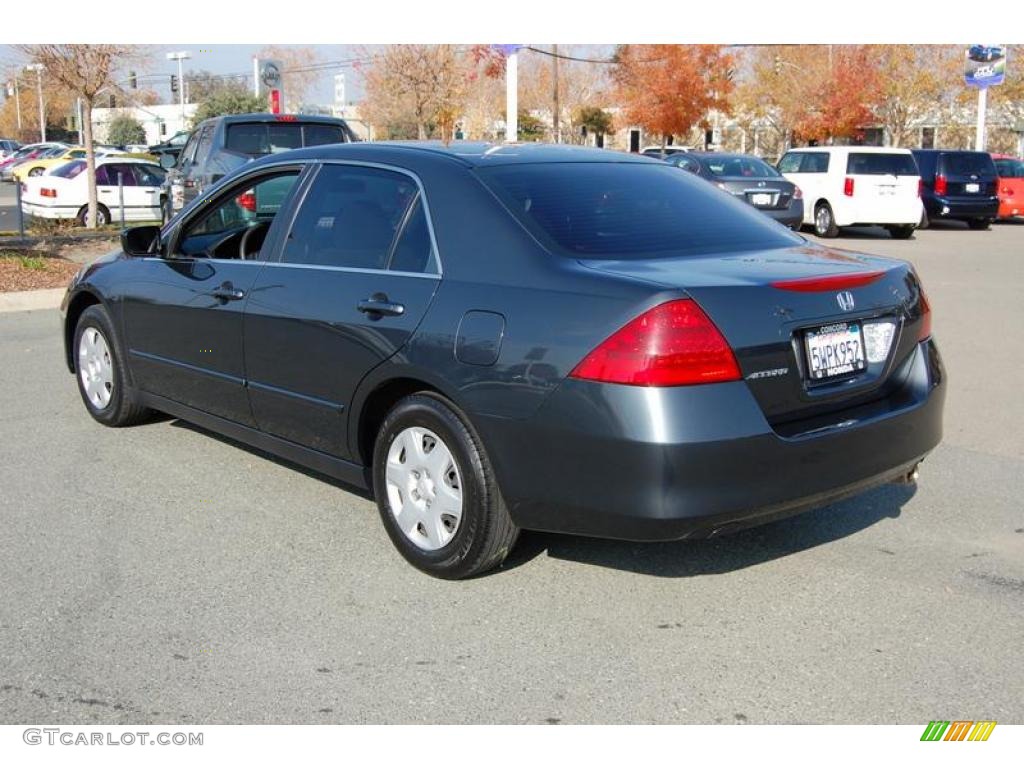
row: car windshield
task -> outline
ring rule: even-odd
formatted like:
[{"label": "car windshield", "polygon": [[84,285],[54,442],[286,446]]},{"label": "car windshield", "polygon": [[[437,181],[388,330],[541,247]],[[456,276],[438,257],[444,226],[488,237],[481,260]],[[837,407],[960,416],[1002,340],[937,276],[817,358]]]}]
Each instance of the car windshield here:
[{"label": "car windshield", "polygon": [[915,161],[912,155],[908,153],[879,153],[851,152],[848,157],[846,173],[853,175],[882,175],[905,176],[918,176],[919,172]]},{"label": "car windshield", "polygon": [[81,173],[86,167],[86,161],[82,160],[74,160],[65,164],[61,165],[52,171],[50,175],[70,179],[75,177]]},{"label": "car windshield", "polygon": [[971,175],[982,176],[994,176],[994,166],[990,155],[980,152],[958,152],[956,153],[946,153],[942,155],[942,167],[945,174],[955,176],[967,176]]},{"label": "car windshield", "polygon": [[697,177],[663,164],[597,162],[593,163],[546,163],[499,166],[479,170],[480,175],[526,227],[541,239],[577,257],[629,259],[663,256],[690,256],[788,247],[804,243],[803,239],[788,232],[756,210],[724,194]]},{"label": "car windshield", "polygon": [[1024,178],[1024,160],[1014,159],[996,159],[995,163],[998,175],[1003,178]]},{"label": "car windshield", "polygon": [[737,156],[723,156],[721,157],[703,157],[704,164],[714,176],[721,177],[777,177],[782,174],[758,158]]},{"label": "car windshield", "polygon": [[[245,123],[232,124],[227,127],[226,149],[237,154],[254,157],[277,153],[308,146],[343,142],[345,138],[341,126],[325,124],[307,125],[291,122]],[[306,129],[305,142],[303,138],[303,129]]]}]

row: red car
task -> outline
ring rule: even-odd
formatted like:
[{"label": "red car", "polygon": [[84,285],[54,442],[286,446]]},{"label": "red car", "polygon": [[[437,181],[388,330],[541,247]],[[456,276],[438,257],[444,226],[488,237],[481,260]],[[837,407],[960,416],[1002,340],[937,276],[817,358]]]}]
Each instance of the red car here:
[{"label": "red car", "polygon": [[998,175],[997,192],[999,199],[998,219],[1008,219],[1024,215],[1024,160],[1006,155],[993,155]]}]

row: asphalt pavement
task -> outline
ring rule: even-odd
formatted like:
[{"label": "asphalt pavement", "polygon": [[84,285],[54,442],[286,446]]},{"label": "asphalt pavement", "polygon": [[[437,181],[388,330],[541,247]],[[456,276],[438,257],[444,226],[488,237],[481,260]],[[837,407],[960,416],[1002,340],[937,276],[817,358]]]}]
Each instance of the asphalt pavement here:
[{"label": "asphalt pavement", "polygon": [[105,429],[89,419],[63,363],[56,311],[0,314],[0,722],[7,723],[878,723],[925,723],[936,718],[1024,723],[1024,511],[1024,412],[1020,398],[1020,349],[1024,348],[1024,224],[974,232],[955,226],[921,232],[911,241],[893,241],[880,231],[851,232],[833,244],[912,260],[932,300],[934,329],[949,372],[946,439],[922,467],[917,489],[894,485],[801,516],[713,541],[647,545],[525,533],[504,569],[469,582],[431,580],[405,564],[388,541],[372,502],[324,479],[173,419],[122,430]]}]

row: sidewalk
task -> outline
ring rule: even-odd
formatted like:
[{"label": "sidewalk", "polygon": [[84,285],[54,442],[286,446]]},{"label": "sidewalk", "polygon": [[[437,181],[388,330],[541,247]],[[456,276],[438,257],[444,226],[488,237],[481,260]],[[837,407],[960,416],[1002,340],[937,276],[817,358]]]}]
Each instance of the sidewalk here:
[{"label": "sidewalk", "polygon": [[0,313],[35,310],[57,309],[59,306],[65,292],[65,288],[36,290],[0,293]]}]

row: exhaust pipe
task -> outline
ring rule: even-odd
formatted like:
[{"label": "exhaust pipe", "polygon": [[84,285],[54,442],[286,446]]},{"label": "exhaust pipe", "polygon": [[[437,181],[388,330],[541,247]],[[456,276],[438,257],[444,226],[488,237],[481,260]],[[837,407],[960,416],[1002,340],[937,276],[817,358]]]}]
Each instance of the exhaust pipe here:
[{"label": "exhaust pipe", "polygon": [[906,485],[913,485],[917,483],[919,476],[919,472],[920,462],[918,462],[906,473],[896,478],[893,482],[897,484]]}]

